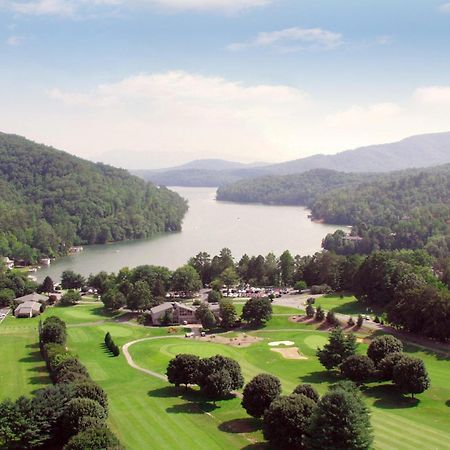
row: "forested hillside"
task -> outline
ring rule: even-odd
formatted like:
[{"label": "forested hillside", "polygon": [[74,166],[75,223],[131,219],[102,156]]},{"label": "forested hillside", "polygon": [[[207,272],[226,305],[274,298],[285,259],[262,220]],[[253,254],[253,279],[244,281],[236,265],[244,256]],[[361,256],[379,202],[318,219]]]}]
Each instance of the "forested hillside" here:
[{"label": "forested hillside", "polygon": [[328,223],[353,225],[353,239],[348,239],[343,232],[339,231],[325,239],[324,248],[341,253],[369,253],[377,249],[425,248],[439,259],[450,254],[450,164],[434,168],[402,171],[389,174],[348,174],[323,170],[316,170],[301,174],[245,180],[220,188],[216,197],[220,200],[281,204],[302,205],[310,207],[314,218]]},{"label": "forested hillside", "polygon": [[317,196],[332,189],[349,185],[354,185],[368,179],[374,178],[374,175],[360,174],[348,174],[326,169],[316,169],[305,173],[292,175],[278,176],[269,176],[246,180],[242,180],[219,188],[217,192],[217,199],[219,200],[240,202],[245,203],[255,203],[289,205],[302,205],[311,206]]},{"label": "forested hillside", "polygon": [[90,244],[148,237],[160,232],[179,230],[187,207],[186,202],[177,194],[165,188],[159,188],[131,175],[126,171],[101,164],[95,164],[43,145],[35,143],[18,136],[0,133],[0,255],[33,262],[41,256],[54,256],[65,253],[70,246],[76,244]]}]

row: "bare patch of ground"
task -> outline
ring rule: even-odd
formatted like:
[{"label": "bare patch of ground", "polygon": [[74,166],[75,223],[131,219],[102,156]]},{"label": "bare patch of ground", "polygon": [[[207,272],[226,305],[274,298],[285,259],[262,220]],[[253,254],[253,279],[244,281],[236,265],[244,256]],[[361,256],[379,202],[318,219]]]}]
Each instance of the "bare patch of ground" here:
[{"label": "bare patch of ground", "polygon": [[271,348],[271,350],[280,354],[286,359],[299,360],[304,360],[308,359],[307,357],[302,354],[301,353],[298,348],[299,347],[290,347],[288,348]]},{"label": "bare patch of ground", "polygon": [[247,347],[257,342],[262,341],[262,338],[257,337],[248,335],[249,334],[242,333],[236,337],[230,338],[220,335],[207,335],[203,337],[195,337],[196,340],[198,340],[223,344],[229,345],[237,347]]}]

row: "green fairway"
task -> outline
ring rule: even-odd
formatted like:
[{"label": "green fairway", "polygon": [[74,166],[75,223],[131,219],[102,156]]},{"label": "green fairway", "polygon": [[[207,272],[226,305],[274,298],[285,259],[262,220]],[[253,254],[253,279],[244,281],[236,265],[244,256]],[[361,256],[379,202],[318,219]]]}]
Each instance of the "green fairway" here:
[{"label": "green fairway", "polygon": [[[49,308],[43,316],[58,315],[68,323],[69,346],[87,367],[91,375],[107,392],[110,404],[110,425],[129,450],[150,449],[250,449],[263,440],[259,423],[246,415],[238,398],[217,402],[216,406],[207,401],[195,390],[175,389],[165,382],[130,367],[122,354],[117,358],[112,357],[102,346],[105,333],[109,331],[118,346],[137,339],[161,337],[136,343],[128,349],[136,364],[163,375],[169,360],[178,353],[195,353],[202,357],[220,354],[234,358],[240,362],[246,381],[260,372],[272,373],[281,379],[284,393],[289,393],[300,382],[312,383],[323,394],[329,385],[337,380],[336,376],[325,372],[315,356],[316,349],[327,343],[327,333],[315,330],[310,326],[288,321],[290,310],[277,307],[277,314],[288,314],[273,317],[265,328],[245,332],[261,339],[247,348],[184,338],[182,328],[179,337],[169,334],[167,329],[144,327],[118,321],[109,315],[105,315],[97,304],[62,308]],[[372,413],[372,421],[375,431],[375,449],[450,449],[450,433],[448,421],[448,412],[450,360],[408,345],[407,352],[424,360],[432,381],[432,388],[418,396],[418,403],[402,397],[388,384],[371,384],[364,389],[364,394]],[[37,341],[37,319],[16,319],[9,317],[0,327],[0,336],[2,361],[8,361],[8,365],[2,364],[0,374],[3,387],[2,397],[28,394],[49,382],[35,345]],[[280,340],[292,340],[306,359],[286,359],[269,347],[268,342]],[[365,352],[368,345],[360,343],[358,351]],[[227,335],[235,337],[240,333],[235,331]]]},{"label": "green fairway", "polygon": [[37,327],[38,323],[38,319],[16,319],[9,315],[0,325],[0,401],[8,397],[13,399],[21,395],[27,395],[42,387],[46,386],[50,381],[45,364],[40,356]]},{"label": "green fairway", "polygon": [[358,315],[360,314],[367,315],[365,314],[372,315],[368,308],[360,302],[353,296],[345,296],[342,298],[336,295],[325,295],[325,296],[317,298],[315,302],[314,307],[321,306],[325,310],[332,310],[338,313],[346,315]]}]

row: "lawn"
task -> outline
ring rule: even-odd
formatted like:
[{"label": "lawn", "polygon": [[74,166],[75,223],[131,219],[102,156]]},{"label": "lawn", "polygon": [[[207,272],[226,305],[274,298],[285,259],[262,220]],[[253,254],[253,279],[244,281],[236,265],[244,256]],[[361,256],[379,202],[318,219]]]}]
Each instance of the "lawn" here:
[{"label": "lawn", "polygon": [[[160,339],[142,341],[129,348],[135,363],[164,375],[168,360],[179,353],[194,353],[200,356],[210,356],[218,353],[235,358],[240,362],[246,382],[257,373],[270,372],[282,379],[284,392],[289,393],[299,382],[313,383],[322,394],[330,384],[336,380],[335,376],[324,371],[315,357],[315,350],[327,341],[327,333],[314,330],[311,326],[289,322],[287,316],[274,316],[265,328],[247,332],[263,339],[244,348],[171,336],[166,329],[143,327],[116,321],[94,304],[73,307],[47,309],[44,316],[57,315],[68,322],[69,347],[78,354],[92,376],[107,392],[110,404],[110,425],[129,450],[149,449],[257,449],[262,437],[258,422],[249,418],[241,407],[239,398],[217,402],[217,406],[205,401],[197,391],[172,388],[167,383],[129,367],[122,353],[118,358],[111,357],[102,346],[104,335],[108,330],[117,344],[121,346],[133,340],[160,336]],[[450,360],[412,346],[407,346],[407,352],[424,360],[432,380],[432,387],[413,402],[398,395],[389,384],[367,386],[364,394],[371,409],[377,449],[450,449],[450,433],[448,419],[450,392],[448,377],[450,370]],[[35,345],[37,340],[37,319],[16,319],[9,317],[0,327],[0,349],[3,361],[9,362],[0,366],[0,380],[7,389],[1,389],[2,397],[30,393],[49,382]],[[270,350],[268,343],[274,340],[292,340],[308,360],[289,360]],[[360,344],[358,351],[365,352],[367,344]],[[277,314],[284,314],[283,309],[277,309]]]},{"label": "lawn", "polygon": [[360,302],[353,296],[345,296],[342,298],[339,296],[329,294],[322,297],[317,298],[315,302],[314,307],[321,306],[325,311],[332,310],[337,313],[356,316],[360,314],[365,315],[369,315],[375,317],[376,312],[366,306]]},{"label": "lawn", "polygon": [[0,390],[0,400],[7,398],[15,398],[21,395],[28,395],[50,383],[46,367],[40,355],[37,334],[38,319],[16,319],[10,315],[0,324],[0,384],[2,388]]}]

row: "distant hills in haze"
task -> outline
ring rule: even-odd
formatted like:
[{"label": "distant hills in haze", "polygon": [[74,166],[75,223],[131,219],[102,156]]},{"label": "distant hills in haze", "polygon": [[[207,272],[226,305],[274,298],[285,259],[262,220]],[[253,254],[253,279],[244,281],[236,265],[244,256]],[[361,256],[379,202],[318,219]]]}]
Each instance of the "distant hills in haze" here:
[{"label": "distant hills in haze", "polygon": [[245,164],[213,159],[193,161],[181,166],[158,170],[143,170],[131,171],[136,175],[160,185],[197,186],[220,186],[245,179],[269,175],[283,175],[301,173],[314,169],[327,169],[345,172],[387,172],[412,168],[428,167],[450,163],[450,132],[413,136],[394,143],[367,146],[341,152],[334,155],[325,155],[321,154],[277,164]]}]

